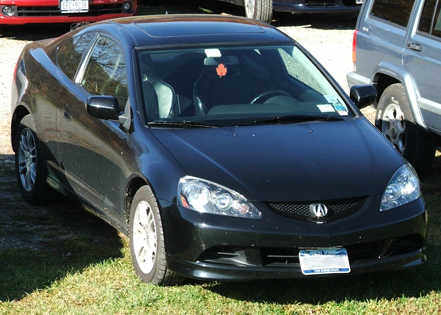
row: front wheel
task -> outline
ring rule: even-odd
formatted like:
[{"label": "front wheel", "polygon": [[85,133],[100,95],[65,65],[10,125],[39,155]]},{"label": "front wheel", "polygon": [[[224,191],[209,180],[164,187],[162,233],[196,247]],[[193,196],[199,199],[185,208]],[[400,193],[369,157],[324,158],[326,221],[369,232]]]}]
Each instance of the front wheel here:
[{"label": "front wheel", "polygon": [[143,186],[135,194],[131,207],[129,229],[130,246],[133,265],[137,274],[144,282],[159,285],[176,285],[182,282],[183,277],[167,268],[165,250],[164,238],[161,218],[155,196],[149,186]]},{"label": "front wheel", "polygon": [[387,87],[381,96],[378,104],[375,125],[413,166],[420,175],[424,176],[429,170],[434,159],[436,148],[436,139],[434,135],[428,132],[416,124],[412,115],[406,91],[401,83],[396,83]]},{"label": "front wheel", "polygon": [[273,10],[272,5],[272,0],[244,0],[245,12],[245,13],[248,18],[252,18],[258,20],[268,23],[271,23],[272,19]]}]

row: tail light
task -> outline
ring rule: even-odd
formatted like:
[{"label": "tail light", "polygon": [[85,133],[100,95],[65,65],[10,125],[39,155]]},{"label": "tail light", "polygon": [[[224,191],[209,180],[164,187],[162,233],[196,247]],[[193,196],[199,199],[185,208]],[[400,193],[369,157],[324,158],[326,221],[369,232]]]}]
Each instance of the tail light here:
[{"label": "tail light", "polygon": [[356,58],[356,48],[357,38],[358,30],[355,30],[353,36],[352,54],[352,61],[354,65],[355,68]]}]

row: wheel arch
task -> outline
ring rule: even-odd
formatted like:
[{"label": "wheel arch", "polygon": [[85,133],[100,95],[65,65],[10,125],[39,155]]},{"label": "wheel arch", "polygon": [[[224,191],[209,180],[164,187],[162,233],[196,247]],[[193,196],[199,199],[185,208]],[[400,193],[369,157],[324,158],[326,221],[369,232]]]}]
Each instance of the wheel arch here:
[{"label": "wheel arch", "polygon": [[135,177],[131,178],[127,186],[126,193],[126,199],[124,212],[124,216],[127,224],[126,225],[127,230],[130,216],[130,213],[132,202],[137,191],[142,187],[146,185],[151,186],[148,182],[148,181],[143,178],[139,176],[133,176]]},{"label": "wheel arch", "polygon": [[411,113],[416,123],[417,124],[425,129],[427,128],[418,105],[418,92],[413,87],[415,86],[413,78],[410,72],[404,67],[387,62],[379,63],[374,72],[373,78],[371,80],[376,88],[377,90],[377,103],[386,88],[391,85],[397,83],[401,83],[403,86],[406,92],[410,106]]},{"label": "wheel arch", "polygon": [[16,152],[15,144],[16,142],[17,133],[20,123],[25,116],[29,114],[30,114],[30,112],[25,106],[21,105],[16,107],[12,115],[11,122],[11,136],[10,134],[11,139],[11,143],[12,149]]}]

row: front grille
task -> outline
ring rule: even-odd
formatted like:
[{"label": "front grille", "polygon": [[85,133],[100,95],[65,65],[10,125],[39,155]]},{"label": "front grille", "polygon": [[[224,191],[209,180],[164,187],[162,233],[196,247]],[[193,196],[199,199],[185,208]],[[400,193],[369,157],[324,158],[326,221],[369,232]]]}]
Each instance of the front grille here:
[{"label": "front grille", "polygon": [[91,5],[89,8],[89,12],[68,14],[61,13],[59,8],[55,6],[39,6],[34,7],[28,6],[24,7],[17,7],[17,16],[22,17],[35,17],[58,16],[73,16],[71,15],[80,16],[97,16],[105,14],[117,14],[123,12],[122,3],[117,4],[101,5]]},{"label": "front grille", "polygon": [[[304,221],[310,221],[323,223],[332,221],[352,214],[361,208],[366,200],[366,198],[351,198],[353,199],[336,200],[317,202],[288,203],[267,203],[267,206],[275,212],[284,216]],[[322,203],[328,208],[328,214],[323,217],[317,217],[311,212],[310,207],[311,205],[317,203]]]},{"label": "front grille", "polygon": [[[300,268],[299,253],[300,249],[295,247],[289,248],[247,248],[220,246],[205,251],[197,261],[207,263],[225,265],[240,267],[252,266],[278,268]],[[386,257],[410,253],[423,248],[423,240],[417,235],[410,235],[398,238],[360,244],[348,245],[344,246],[348,253],[350,264],[365,261],[379,259]]]}]

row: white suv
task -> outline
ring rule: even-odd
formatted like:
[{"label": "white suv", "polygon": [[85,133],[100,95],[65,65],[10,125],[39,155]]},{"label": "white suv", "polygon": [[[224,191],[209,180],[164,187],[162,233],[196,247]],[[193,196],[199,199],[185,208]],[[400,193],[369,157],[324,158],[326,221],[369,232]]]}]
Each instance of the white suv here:
[{"label": "white suv", "polygon": [[378,92],[375,124],[422,176],[428,172],[433,161],[437,145],[441,144],[441,17],[440,13],[441,2],[434,0],[366,0],[360,10],[353,41],[353,51],[354,71],[347,74],[348,85],[373,84]]}]

